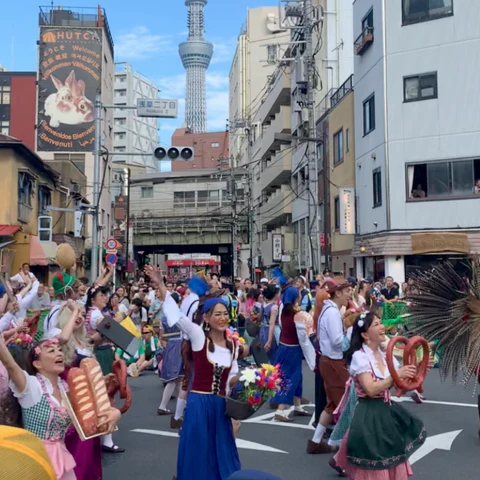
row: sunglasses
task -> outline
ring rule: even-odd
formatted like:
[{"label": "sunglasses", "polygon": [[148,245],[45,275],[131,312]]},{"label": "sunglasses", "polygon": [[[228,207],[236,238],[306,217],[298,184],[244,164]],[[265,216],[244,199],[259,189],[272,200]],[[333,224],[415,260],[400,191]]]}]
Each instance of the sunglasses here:
[{"label": "sunglasses", "polygon": [[143,335],[153,333],[150,331],[142,331],[142,333]]}]

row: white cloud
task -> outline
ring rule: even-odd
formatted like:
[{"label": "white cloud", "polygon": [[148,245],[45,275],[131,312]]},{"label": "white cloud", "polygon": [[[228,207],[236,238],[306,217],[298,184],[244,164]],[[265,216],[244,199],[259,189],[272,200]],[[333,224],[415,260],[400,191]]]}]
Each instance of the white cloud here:
[{"label": "white cloud", "polygon": [[161,91],[160,96],[163,98],[178,98],[185,97],[186,77],[185,73],[175,75],[166,77],[162,77],[157,83]]},{"label": "white cloud", "polygon": [[206,77],[206,84],[207,92],[210,88],[215,90],[227,88],[228,90],[229,84],[229,79],[228,75],[226,75],[220,72],[213,72],[209,73],[207,70]]},{"label": "white cloud", "polygon": [[233,59],[237,44],[237,40],[234,36],[229,38],[215,38],[211,40],[214,46],[214,53],[210,64],[215,64],[226,63],[230,65]]},{"label": "white cloud", "polygon": [[209,131],[220,131],[225,130],[227,119],[229,115],[229,92],[228,91],[220,91],[207,94],[207,125]]},{"label": "white cloud", "polygon": [[167,35],[160,35],[152,34],[145,26],[140,26],[133,29],[131,32],[120,35],[115,39],[115,48],[116,58],[127,60],[139,60],[149,58],[159,53],[163,54],[172,52],[176,47],[173,42],[171,36]]}]

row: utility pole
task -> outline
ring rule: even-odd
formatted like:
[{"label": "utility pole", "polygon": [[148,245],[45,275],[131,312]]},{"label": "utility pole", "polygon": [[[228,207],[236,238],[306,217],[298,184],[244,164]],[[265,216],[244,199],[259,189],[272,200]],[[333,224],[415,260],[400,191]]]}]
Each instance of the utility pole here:
[{"label": "utility pole", "polygon": [[[310,192],[309,201],[309,226],[310,244],[312,247],[312,266],[315,273],[321,272],[321,258],[318,195],[318,167],[316,145],[314,142],[307,142],[308,169],[309,175],[308,179]],[[313,37],[312,33],[315,25],[314,12],[314,8],[312,4],[312,0],[304,0],[303,22],[304,26],[305,47],[304,60],[306,64],[308,77],[307,84],[306,100],[308,112],[308,137],[312,138],[316,138],[315,105],[314,93],[316,71],[313,45]]]},{"label": "utility pole", "polygon": [[237,214],[236,210],[237,202],[236,184],[234,170],[233,165],[231,165],[230,174],[231,175],[230,182],[230,192],[229,192],[232,196],[232,264],[232,277],[233,281],[237,276],[238,264],[238,253],[237,249],[238,237]]},{"label": "utility pole", "polygon": [[99,254],[100,250],[98,245],[99,239],[100,186],[100,165],[101,133],[101,99],[100,94],[97,94],[95,98],[95,131],[94,154],[94,169],[93,194],[92,234],[91,257],[91,266],[90,277],[92,284],[98,278],[99,270]]}]

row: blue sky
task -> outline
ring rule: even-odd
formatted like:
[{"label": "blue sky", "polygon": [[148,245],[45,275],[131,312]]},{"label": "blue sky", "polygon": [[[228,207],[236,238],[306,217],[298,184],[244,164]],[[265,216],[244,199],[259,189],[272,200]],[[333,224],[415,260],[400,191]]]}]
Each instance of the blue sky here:
[{"label": "blue sky", "polygon": [[[123,0],[104,0],[99,2],[106,10],[115,45],[115,61],[129,61],[136,70],[156,83],[161,89],[163,98],[181,98],[179,119],[173,120],[161,120],[161,143],[168,144],[174,128],[182,126],[185,89],[184,69],[178,54],[178,44],[187,37],[187,9],[183,0],[138,0],[134,2]],[[245,20],[247,8],[262,6],[278,5],[278,0],[209,0],[205,8],[206,26],[206,39],[214,43],[214,56],[207,74],[207,125],[209,131],[224,130],[228,115],[228,75],[236,45],[236,39]],[[24,71],[36,71],[39,4],[49,4],[38,0],[17,0],[12,2],[2,1],[2,40],[0,44],[0,63],[9,70]],[[96,6],[97,2],[74,1],[72,5]],[[60,3],[65,10],[69,3]]]}]

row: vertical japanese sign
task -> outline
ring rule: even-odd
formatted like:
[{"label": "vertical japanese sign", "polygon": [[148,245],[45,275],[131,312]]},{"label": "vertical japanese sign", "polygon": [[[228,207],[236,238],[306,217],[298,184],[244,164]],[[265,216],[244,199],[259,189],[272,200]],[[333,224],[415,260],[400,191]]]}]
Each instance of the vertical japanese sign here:
[{"label": "vertical japanese sign", "polygon": [[352,188],[339,188],[340,214],[340,234],[355,234],[356,227],[355,214],[355,190]]},{"label": "vertical japanese sign", "polygon": [[94,105],[96,93],[101,91],[102,44],[101,29],[87,29],[64,27],[52,28],[42,27],[40,31],[39,52],[38,105],[37,149],[41,151],[53,151],[80,152],[93,151],[95,134],[95,109]]},{"label": "vertical japanese sign", "polygon": [[282,260],[283,246],[283,235],[281,234],[274,234],[276,233],[272,234],[272,261],[275,262],[281,262]]},{"label": "vertical japanese sign", "polygon": [[[123,247],[126,243],[127,217],[127,196],[120,195],[115,197],[113,214],[114,220],[113,232],[113,236]],[[122,253],[126,255],[126,251]]]}]

